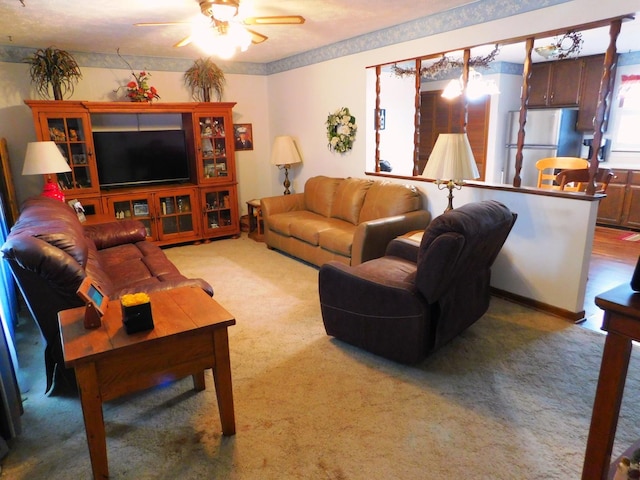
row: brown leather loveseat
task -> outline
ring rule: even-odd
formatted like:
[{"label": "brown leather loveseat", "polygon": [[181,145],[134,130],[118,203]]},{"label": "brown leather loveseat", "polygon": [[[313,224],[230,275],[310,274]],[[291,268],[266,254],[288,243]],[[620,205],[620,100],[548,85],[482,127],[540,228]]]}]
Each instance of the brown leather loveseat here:
[{"label": "brown leather loveseat", "polygon": [[134,220],[117,221],[85,227],[78,219],[74,210],[65,203],[45,197],[39,196],[28,199],[22,206],[20,215],[1,250],[10,267],[30,311],[37,323],[46,342],[45,357],[48,393],[51,389],[56,370],[66,374],[72,373],[65,370],[57,319],[57,312],[85,304],[75,293],[85,277],[90,276],[112,300],[126,293],[145,292],[174,288],[180,286],[198,286],[213,296],[213,288],[202,279],[189,279],[182,275],[159,247],[146,240],[146,231],[143,224]]},{"label": "brown leather loveseat", "polygon": [[260,202],[264,222],[265,240],[268,247],[282,251],[318,266],[333,260],[349,265],[357,265],[367,260],[383,256],[387,245],[393,238],[413,230],[425,229],[430,220],[430,213],[422,208],[422,198],[415,187],[390,182],[356,178],[335,178],[318,175],[307,180],[303,193],[264,198]]}]

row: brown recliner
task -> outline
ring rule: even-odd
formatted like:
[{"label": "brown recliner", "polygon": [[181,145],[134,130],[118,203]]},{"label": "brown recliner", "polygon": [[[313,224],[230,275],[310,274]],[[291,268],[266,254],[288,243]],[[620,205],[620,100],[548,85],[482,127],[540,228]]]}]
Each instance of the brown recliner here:
[{"label": "brown recliner", "polygon": [[19,218],[1,249],[3,255],[10,267],[26,303],[37,324],[46,343],[44,354],[47,379],[46,392],[52,391],[54,377],[57,371],[73,382],[73,371],[65,368],[57,316],[59,311],[85,305],[75,292],[86,276],[91,277],[111,299],[116,299],[125,293],[158,291],[183,286],[197,286],[213,296],[213,288],[203,279],[190,279],[181,274],[158,246],[146,240],[145,226],[139,221],[125,220],[84,227],[78,219],[74,210],[65,203],[41,196],[30,198],[23,204]]},{"label": "brown recliner", "polygon": [[435,218],[425,230],[420,245],[406,238],[398,238],[389,243],[385,256],[351,267],[333,261],[322,266],[319,273],[319,293],[324,326],[328,335],[392,360],[409,364],[417,363],[447,343],[481,317],[488,310],[490,299],[490,269],[512,228],[517,216],[501,203],[493,200],[467,204]]}]

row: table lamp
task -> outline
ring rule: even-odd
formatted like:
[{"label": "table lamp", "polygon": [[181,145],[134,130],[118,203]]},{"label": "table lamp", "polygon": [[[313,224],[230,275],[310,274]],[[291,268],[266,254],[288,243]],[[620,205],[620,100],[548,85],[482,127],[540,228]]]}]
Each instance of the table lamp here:
[{"label": "table lamp", "polygon": [[271,154],[271,164],[276,165],[280,169],[284,168],[285,172],[285,179],[283,184],[285,188],[284,195],[287,195],[291,193],[289,189],[291,184],[288,178],[288,169],[294,164],[303,162],[302,160],[292,136],[275,136]]},{"label": "table lamp", "polygon": [[64,202],[65,198],[57,182],[53,180],[52,175],[57,173],[68,172],[72,170],[54,141],[28,142],[22,174],[23,175],[47,175],[47,179],[41,195],[57,199]]},{"label": "table lamp", "polygon": [[421,176],[434,179],[439,189],[449,189],[448,205],[444,212],[454,209],[452,203],[453,197],[452,192],[454,188],[461,189],[466,179],[476,179],[480,177],[466,133],[451,133],[447,134],[439,134],[430,156]]}]

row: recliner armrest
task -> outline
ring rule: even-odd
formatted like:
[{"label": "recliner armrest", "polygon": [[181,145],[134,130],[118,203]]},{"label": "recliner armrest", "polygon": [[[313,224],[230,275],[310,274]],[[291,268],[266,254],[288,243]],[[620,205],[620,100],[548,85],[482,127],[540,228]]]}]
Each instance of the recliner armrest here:
[{"label": "recliner armrest", "polygon": [[420,244],[407,238],[400,237],[394,239],[389,243],[385,252],[385,256],[392,256],[397,257],[416,263],[417,261]]}]

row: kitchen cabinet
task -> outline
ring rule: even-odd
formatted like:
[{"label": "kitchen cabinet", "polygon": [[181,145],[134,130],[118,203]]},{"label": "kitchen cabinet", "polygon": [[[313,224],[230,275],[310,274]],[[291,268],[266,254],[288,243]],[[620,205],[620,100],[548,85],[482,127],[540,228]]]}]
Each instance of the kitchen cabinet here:
[{"label": "kitchen cabinet", "polygon": [[[58,181],[68,200],[77,199],[85,206],[88,214],[107,214],[116,219],[139,219],[146,227],[148,240],[165,245],[240,234],[232,111],[234,103],[224,102],[146,103],[124,102],[42,101],[25,100],[32,111],[38,140],[43,141],[54,140],[71,166],[71,172],[58,174]],[[144,132],[163,129],[183,131],[189,176],[185,181],[160,181],[137,186],[133,181],[124,185],[111,185],[106,182],[101,186],[100,172],[106,175],[109,171],[97,157],[93,137],[94,132]],[[124,165],[116,163],[123,172],[134,172],[139,165],[133,160],[126,160]]]},{"label": "kitchen cabinet", "polygon": [[579,59],[573,60],[563,60],[537,63],[533,64],[531,69],[530,86],[528,107],[565,107],[578,106],[580,95],[580,87],[584,65],[583,61]]},{"label": "kitchen cabinet", "polygon": [[640,229],[640,171],[632,170],[624,170],[614,169],[615,176],[608,185],[606,192],[607,197],[601,200],[598,208],[597,221],[598,224],[624,227],[636,229]]},{"label": "kitchen cabinet", "polygon": [[[593,55],[595,56],[583,57],[584,65],[583,76],[580,91],[578,119],[577,118],[576,130],[587,133],[593,133],[594,129],[593,120],[596,114],[600,85],[603,75],[604,55]],[[610,106],[611,102],[606,105],[606,110],[603,126],[603,131],[607,130]],[[615,69],[616,61],[610,77],[612,83],[615,79]]]},{"label": "kitchen cabinet", "polygon": [[[549,107],[578,107],[576,130],[581,132],[594,133],[593,120],[596,114],[600,85],[603,73],[604,54],[573,59],[536,63],[532,65],[531,71],[528,107],[534,108]],[[610,101],[606,106],[604,129],[606,132]],[[615,69],[611,76],[611,80],[615,79]]]},{"label": "kitchen cabinet", "polygon": [[623,209],[622,224],[625,226],[633,228],[640,228],[640,171],[629,171],[629,180],[625,194],[625,201]]}]

